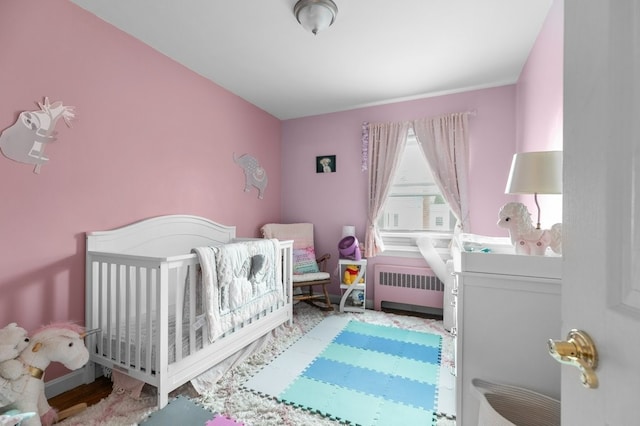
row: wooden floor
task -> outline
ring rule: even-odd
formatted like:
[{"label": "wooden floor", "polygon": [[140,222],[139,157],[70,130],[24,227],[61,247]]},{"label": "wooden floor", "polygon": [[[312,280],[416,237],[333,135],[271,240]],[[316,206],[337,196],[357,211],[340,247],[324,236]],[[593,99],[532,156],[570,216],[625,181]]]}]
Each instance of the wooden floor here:
[{"label": "wooden floor", "polygon": [[[105,377],[99,377],[96,381],[88,385],[82,385],[48,400],[50,406],[60,411],[67,409],[81,403],[85,403],[89,406],[97,403],[110,394],[112,390],[112,383],[110,379]],[[442,320],[441,316],[418,313],[386,308],[382,310],[389,313],[437,319]]]},{"label": "wooden floor", "polygon": [[112,383],[110,379],[102,376],[92,383],[87,385],[82,385],[68,391],[57,396],[48,399],[49,405],[59,411],[61,411],[81,403],[85,403],[89,406],[97,403],[110,394],[112,390]]}]

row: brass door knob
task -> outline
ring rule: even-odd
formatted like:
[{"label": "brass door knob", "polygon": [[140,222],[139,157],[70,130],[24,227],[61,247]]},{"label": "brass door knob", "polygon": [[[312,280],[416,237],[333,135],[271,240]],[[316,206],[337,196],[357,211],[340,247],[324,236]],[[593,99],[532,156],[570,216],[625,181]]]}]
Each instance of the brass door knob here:
[{"label": "brass door knob", "polygon": [[562,341],[548,340],[548,346],[550,355],[558,361],[565,364],[577,367],[581,372],[581,379],[582,383],[585,387],[594,389],[598,387],[598,379],[595,372],[598,362],[598,357],[595,345],[589,335],[585,332],[580,330],[573,329],[568,332],[567,341]]}]

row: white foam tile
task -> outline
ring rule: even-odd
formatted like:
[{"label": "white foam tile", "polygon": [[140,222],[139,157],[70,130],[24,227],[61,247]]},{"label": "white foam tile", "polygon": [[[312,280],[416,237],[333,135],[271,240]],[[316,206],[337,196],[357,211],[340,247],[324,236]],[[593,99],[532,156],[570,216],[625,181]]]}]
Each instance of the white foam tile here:
[{"label": "white foam tile", "polygon": [[262,370],[245,382],[244,386],[265,394],[276,396],[283,392],[321,352],[345,326],[349,320],[345,318],[331,316],[326,318],[270,363],[271,368]]},{"label": "white foam tile", "polygon": [[272,397],[276,397],[285,390],[288,385],[295,379],[296,375],[287,369],[277,368],[268,369],[268,374],[263,374],[261,372],[250,378],[244,385],[244,387]]},{"label": "white foam tile", "polygon": [[451,372],[450,368],[443,365],[440,369],[439,385],[438,392],[438,412],[450,416],[456,416],[455,391],[455,377]]},{"label": "white foam tile", "polygon": [[326,341],[328,343],[346,326],[349,321],[349,318],[338,316],[328,316],[321,322],[307,333],[303,338],[309,337]]}]

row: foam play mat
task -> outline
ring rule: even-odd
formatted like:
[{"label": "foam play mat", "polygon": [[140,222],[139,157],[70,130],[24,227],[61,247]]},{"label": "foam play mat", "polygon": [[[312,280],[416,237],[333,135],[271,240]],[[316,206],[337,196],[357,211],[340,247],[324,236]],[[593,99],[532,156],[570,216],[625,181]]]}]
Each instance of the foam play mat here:
[{"label": "foam play mat", "polygon": [[440,376],[441,336],[433,334],[349,320],[338,316],[326,318],[299,341],[284,352],[270,364],[245,383],[244,387],[253,391],[342,422],[363,425],[417,424],[422,425],[435,424],[438,407],[438,383]]}]

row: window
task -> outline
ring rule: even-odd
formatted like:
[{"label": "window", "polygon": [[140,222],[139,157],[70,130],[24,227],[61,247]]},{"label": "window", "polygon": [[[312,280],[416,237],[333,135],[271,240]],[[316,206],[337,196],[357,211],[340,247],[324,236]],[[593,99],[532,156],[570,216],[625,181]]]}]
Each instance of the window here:
[{"label": "window", "polygon": [[[398,245],[414,245],[415,235],[426,232],[451,235],[455,225],[455,218],[434,180],[426,159],[412,130],[409,130],[407,141],[399,166],[396,171],[387,201],[378,225],[385,244]],[[400,243],[398,241],[409,238],[411,242]]]}]

